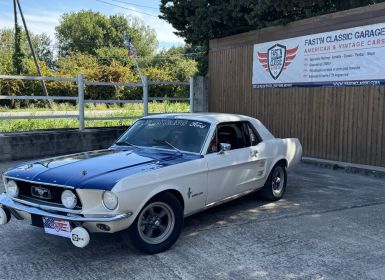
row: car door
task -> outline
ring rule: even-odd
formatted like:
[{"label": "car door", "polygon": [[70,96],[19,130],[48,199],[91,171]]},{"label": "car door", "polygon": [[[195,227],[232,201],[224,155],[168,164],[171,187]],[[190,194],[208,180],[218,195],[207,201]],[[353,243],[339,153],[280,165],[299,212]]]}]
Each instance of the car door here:
[{"label": "car door", "polygon": [[[257,160],[258,162],[258,147],[251,146],[250,135],[244,122],[218,123],[216,131],[209,147],[208,152],[205,157],[207,161],[208,169],[208,189],[207,204],[222,200],[226,198],[243,192],[255,188],[254,183],[258,175]],[[231,145],[231,150],[220,153],[219,143],[226,143]]]},{"label": "car door", "polygon": [[251,157],[249,162],[254,172],[250,173],[252,177],[250,178],[251,188],[249,189],[258,189],[263,187],[266,178],[266,168],[268,163],[269,157],[266,147],[266,143],[262,141],[261,137],[256,129],[252,124],[248,122],[244,122],[244,127],[247,135],[247,139],[249,139],[250,143],[249,150],[250,148],[250,153]]}]

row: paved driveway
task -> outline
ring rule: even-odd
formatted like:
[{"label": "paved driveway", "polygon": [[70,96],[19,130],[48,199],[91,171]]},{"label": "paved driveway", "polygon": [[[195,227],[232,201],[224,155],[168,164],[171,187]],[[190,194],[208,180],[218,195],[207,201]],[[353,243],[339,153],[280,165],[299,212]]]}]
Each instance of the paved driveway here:
[{"label": "paved driveway", "polygon": [[97,235],[92,237],[92,243],[85,249],[78,249],[72,246],[69,240],[43,234],[41,229],[30,227],[27,223],[14,220],[0,229],[0,279],[200,279],[385,279],[385,180],[345,173],[303,164],[290,174],[286,198],[276,203],[266,203],[256,199],[254,194],[196,215],[186,219],[184,230],[180,239],[170,251],[151,256],[133,254],[121,243],[119,235]]}]

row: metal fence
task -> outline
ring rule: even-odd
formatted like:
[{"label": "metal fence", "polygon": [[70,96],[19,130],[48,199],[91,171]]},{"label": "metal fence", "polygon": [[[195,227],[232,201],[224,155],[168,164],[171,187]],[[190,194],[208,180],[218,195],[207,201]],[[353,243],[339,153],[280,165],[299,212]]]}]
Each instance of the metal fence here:
[{"label": "metal fence", "polygon": [[[63,78],[45,77],[23,76],[0,75],[0,80],[16,80],[39,81],[60,81],[76,83],[78,88],[78,96],[68,97],[70,96],[18,96],[0,95],[0,100],[45,100],[49,101],[53,100],[68,101],[77,101],[78,113],[77,115],[55,115],[33,116],[0,116],[0,120],[36,119],[65,118],[71,119],[78,119],[80,131],[85,129],[85,121],[106,120],[118,120],[137,119],[138,117],[95,117],[89,118],[85,117],[85,104],[90,103],[118,104],[137,103],[143,103],[143,115],[139,117],[150,115],[148,105],[149,101],[189,101],[190,105],[190,112],[193,112],[193,95],[194,91],[193,86],[193,77],[191,77],[189,82],[148,81],[148,77],[144,76],[142,83],[103,82],[85,81],[83,74],[78,74],[76,78]],[[84,92],[85,86],[112,86],[135,87],[143,87],[143,95],[142,100],[101,100],[85,99],[85,95]],[[166,85],[189,86],[189,98],[149,97],[149,85]]]}]

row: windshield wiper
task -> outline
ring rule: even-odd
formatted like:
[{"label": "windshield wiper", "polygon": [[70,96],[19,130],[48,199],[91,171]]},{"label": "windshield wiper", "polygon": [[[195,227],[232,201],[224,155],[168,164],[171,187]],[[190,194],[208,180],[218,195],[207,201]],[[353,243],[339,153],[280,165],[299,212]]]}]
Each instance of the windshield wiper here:
[{"label": "windshield wiper", "polygon": [[118,141],[120,142],[115,142],[115,145],[124,146],[130,146],[138,148],[136,147],[139,147],[127,141]]},{"label": "windshield wiper", "polygon": [[164,144],[170,147],[181,154],[182,154],[182,151],[173,145],[169,142],[165,140],[155,139],[152,140],[156,143],[163,144]]}]

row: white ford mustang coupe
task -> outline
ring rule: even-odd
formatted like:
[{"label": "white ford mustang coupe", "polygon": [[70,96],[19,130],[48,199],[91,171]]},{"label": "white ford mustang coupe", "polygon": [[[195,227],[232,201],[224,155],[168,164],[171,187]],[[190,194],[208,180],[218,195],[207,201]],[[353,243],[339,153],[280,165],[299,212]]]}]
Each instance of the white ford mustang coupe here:
[{"label": "white ford mustang coupe", "polygon": [[204,114],[171,114],[145,117],[138,120],[108,149],[75,154],[33,161],[17,165],[3,174],[6,193],[0,195],[0,225],[6,225],[13,215],[16,219],[26,219],[31,221],[32,225],[43,228],[46,233],[69,238],[76,247],[86,247],[91,239],[89,233],[99,232],[110,233],[121,231],[124,239],[133,248],[146,253],[157,253],[168,249],[175,243],[182,229],[184,217],[247,194],[257,190],[263,198],[273,201],[278,200],[284,195],[287,179],[286,171],[301,160],[302,148],[297,138],[279,139],[274,137],[259,120],[246,116],[211,113]]}]

